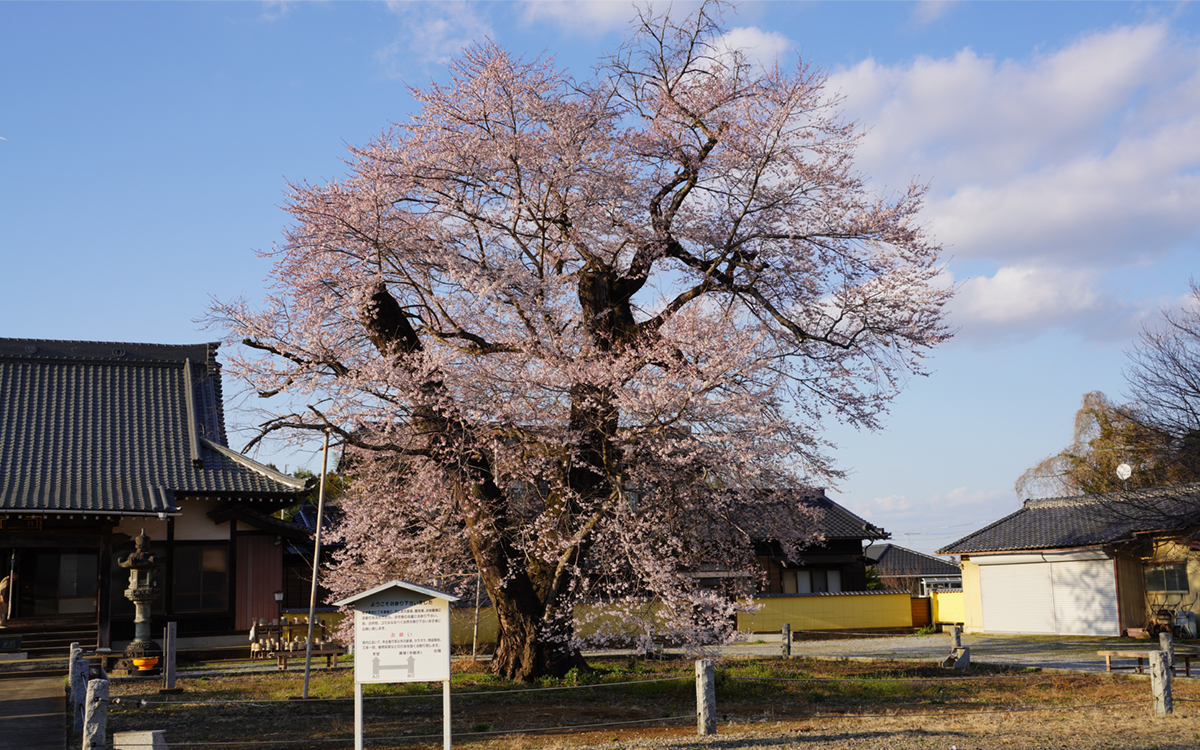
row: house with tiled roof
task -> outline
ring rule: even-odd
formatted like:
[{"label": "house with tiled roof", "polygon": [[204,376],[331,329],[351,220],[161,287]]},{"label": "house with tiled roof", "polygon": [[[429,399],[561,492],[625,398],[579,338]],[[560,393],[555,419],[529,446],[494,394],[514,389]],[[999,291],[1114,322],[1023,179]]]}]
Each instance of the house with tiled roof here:
[{"label": "house with tiled roof", "polygon": [[133,605],[123,596],[129,574],[116,563],[133,549],[133,538],[144,530],[161,565],[156,574],[161,593],[152,606],[154,633],[167,621],[176,621],[182,644],[205,639],[212,643],[248,630],[254,619],[279,617],[275,593],[284,587],[282,540],[306,540],[307,532],[270,515],[301,500],[306,482],[280,473],[227,447],[217,344],[173,345],[0,339],[0,576],[10,579],[4,609],[9,629],[48,630],[67,623],[95,629],[97,648],[120,648],[133,634]]},{"label": "house with tiled roof", "polygon": [[[742,525],[755,540],[756,555],[766,574],[761,594],[777,594],[837,593],[866,590],[866,559],[863,553],[864,542],[882,540],[891,537],[887,531],[865,520],[831,499],[820,489],[807,490],[772,490],[772,495],[776,497],[775,508],[757,512]],[[822,541],[789,555],[772,537],[771,526],[782,523],[813,523],[814,519]],[[801,511],[796,521],[790,511],[793,507]]]},{"label": "house with tiled roof", "polygon": [[1097,495],[1025,501],[1019,510],[937,551],[961,556],[967,632],[1118,636],[1133,628],[1143,628],[1164,616],[1193,631],[1200,591],[1200,569],[1194,536],[1200,528],[1200,483]]},{"label": "house with tiled roof", "polygon": [[933,591],[958,589],[962,587],[961,570],[957,564],[889,543],[875,543],[865,548],[864,554],[868,567],[875,570],[883,589],[907,590],[915,596],[924,597]]}]

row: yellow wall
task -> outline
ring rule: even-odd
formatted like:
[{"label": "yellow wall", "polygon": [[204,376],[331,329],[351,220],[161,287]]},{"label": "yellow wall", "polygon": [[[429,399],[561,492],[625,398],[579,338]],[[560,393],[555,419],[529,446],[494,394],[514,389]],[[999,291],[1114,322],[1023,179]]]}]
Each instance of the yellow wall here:
[{"label": "yellow wall", "polygon": [[911,596],[908,592],[890,593],[776,596],[760,598],[754,600],[763,607],[755,614],[737,614],[738,630],[757,632],[778,632],[784,623],[790,623],[792,631],[811,630],[849,630],[873,628],[912,628]]},{"label": "yellow wall", "polygon": [[[452,648],[470,650],[473,642],[475,619],[475,607],[451,607],[451,638]],[[478,644],[494,644],[497,636],[497,620],[494,610],[490,607],[480,607],[479,621]]]},{"label": "yellow wall", "polygon": [[1142,590],[1147,606],[1147,617],[1156,609],[1164,607],[1181,611],[1190,610],[1200,615],[1200,579],[1200,557],[1187,546],[1172,540],[1157,540],[1150,558],[1143,562],[1186,562],[1189,592],[1185,594],[1174,593],[1148,592]]},{"label": "yellow wall", "polygon": [[970,633],[983,631],[982,604],[980,585],[979,566],[963,558],[960,565],[963,581],[963,615],[964,631]]},{"label": "yellow wall", "polygon": [[[327,635],[332,638],[344,619],[352,616],[341,612],[316,612],[314,620],[314,638],[319,638],[321,634],[320,628],[316,622],[321,622],[325,624]],[[307,636],[307,627],[308,619],[306,611],[304,614],[284,614],[285,621],[284,626],[284,633],[290,639],[301,638]]]},{"label": "yellow wall", "polygon": [[930,592],[932,616],[934,623],[965,623],[965,597],[963,592]]},{"label": "yellow wall", "polygon": [[[779,631],[784,623],[790,623],[793,631],[808,630],[849,630],[873,628],[912,628],[911,596],[906,592],[880,594],[851,593],[826,595],[771,596],[754,600],[763,607],[755,614],[738,614],[739,630],[767,632]],[[653,620],[655,605],[635,616],[625,612],[606,615],[601,608],[605,605],[583,605],[578,634],[586,638],[601,633],[610,636],[622,635],[632,638],[643,633],[636,623],[639,618]],[[455,649],[471,649],[474,623],[474,607],[451,608],[451,639]],[[480,609],[479,645],[493,644],[496,638],[497,622],[493,610],[488,606]]]}]

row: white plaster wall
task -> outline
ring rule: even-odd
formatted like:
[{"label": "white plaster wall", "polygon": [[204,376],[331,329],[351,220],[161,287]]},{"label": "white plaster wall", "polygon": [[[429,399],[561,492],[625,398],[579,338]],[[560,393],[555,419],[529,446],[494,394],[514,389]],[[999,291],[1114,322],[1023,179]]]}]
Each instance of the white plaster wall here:
[{"label": "white plaster wall", "polygon": [[135,538],[143,529],[150,538],[152,543],[163,543],[167,538],[167,521],[155,517],[129,516],[122,516],[119,524],[114,527],[113,534],[124,534]]},{"label": "white plaster wall", "polygon": [[219,525],[214,523],[206,514],[221,505],[221,501],[193,500],[186,500],[179,503],[182,516],[176,517],[174,537],[175,541],[204,540],[216,540],[229,541],[231,524],[227,521]]}]

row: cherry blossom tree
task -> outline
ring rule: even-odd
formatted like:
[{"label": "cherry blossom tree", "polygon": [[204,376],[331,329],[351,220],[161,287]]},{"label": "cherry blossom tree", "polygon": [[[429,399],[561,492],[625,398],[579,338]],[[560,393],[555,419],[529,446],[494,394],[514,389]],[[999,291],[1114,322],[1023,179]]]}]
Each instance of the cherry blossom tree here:
[{"label": "cherry blossom tree", "polygon": [[[852,165],[859,130],[841,119],[821,73],[809,67],[762,69],[723,45],[719,16],[708,4],[683,22],[647,13],[635,35],[585,83],[575,82],[546,59],[518,60],[494,44],[475,45],[451,66],[448,83],[413,90],[420,111],[351,154],[345,179],[291,186],[285,241],[272,253],[274,289],[263,304],[215,303],[210,317],[242,345],[226,366],[259,393],[285,402],[261,426],[261,435],[331,429],[343,441],[349,482],[331,588],[344,593],[396,577],[451,587],[455,573],[478,574],[498,616],[500,634],[492,669],[510,678],[529,679],[582,665],[576,604],[602,601],[604,616],[588,627],[590,637],[610,637],[614,625],[695,640],[723,638],[756,581],[753,538],[765,535],[792,551],[817,539],[803,490],[839,478],[820,428],[828,418],[870,429],[931,347],[948,337],[942,310],[952,291],[939,282],[939,247],[916,221],[924,189],[915,185],[887,198],[870,194]],[[701,571],[722,570],[722,588],[700,586]]]}]

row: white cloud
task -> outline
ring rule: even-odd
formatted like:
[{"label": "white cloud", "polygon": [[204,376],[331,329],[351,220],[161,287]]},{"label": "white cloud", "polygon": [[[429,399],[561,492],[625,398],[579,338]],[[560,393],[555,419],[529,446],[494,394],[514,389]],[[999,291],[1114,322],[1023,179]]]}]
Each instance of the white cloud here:
[{"label": "white cloud", "polygon": [[1011,266],[1001,268],[991,277],[980,277],[969,279],[960,286],[953,308],[956,323],[975,322],[988,324],[1037,323],[1044,324],[1050,321],[1096,311],[1100,302],[1094,290],[1095,280],[1094,272],[1032,266]]},{"label": "white cloud", "polygon": [[956,488],[946,493],[920,498],[911,498],[901,495],[894,495],[874,498],[864,504],[869,508],[866,517],[901,516],[912,512],[935,513],[952,508],[962,509],[972,507],[985,508],[994,506],[998,501],[1012,498],[1013,494],[1011,490],[969,490],[966,486]]},{"label": "white cloud", "polygon": [[649,8],[656,12],[669,8],[674,17],[692,12],[701,4],[692,0],[681,2],[652,1],[635,3],[630,0],[521,0],[522,18],[527,23],[549,23],[567,32],[590,36],[595,36],[615,30],[627,28],[637,17],[637,8]]},{"label": "white cloud", "polygon": [[913,7],[912,18],[920,25],[928,25],[944,17],[958,4],[958,0],[917,0]]},{"label": "white cloud", "polygon": [[403,33],[396,41],[376,53],[376,58],[394,75],[401,78],[413,59],[424,65],[445,65],[463,49],[474,43],[495,36],[491,26],[476,13],[473,4],[456,0],[429,4],[393,0],[387,3],[389,10],[403,19]]},{"label": "white cloud", "polygon": [[755,27],[739,27],[730,30],[718,40],[718,45],[729,51],[740,51],[748,61],[763,69],[770,69],[778,63],[782,66],[794,55],[794,45],[788,38],[779,33],[764,31]]},{"label": "white cloud", "polygon": [[1154,23],[1085,35],[1066,47],[1020,60],[994,60],[965,49],[948,58],[921,58],[889,67],[871,59],[831,75],[831,89],[843,93],[848,114],[870,127],[859,153],[859,164],[880,187],[897,187],[914,178],[932,183],[924,220],[956,261],[987,260],[1000,269],[992,277],[967,280],[954,307],[960,326],[983,325],[1013,331],[1035,324],[1110,327],[1122,315],[1127,322],[1142,313],[1145,302],[1124,303],[1104,287],[1117,269],[1148,265],[1196,241],[1200,211],[1200,46],[1172,36],[1166,24]]},{"label": "white cloud", "polygon": [[900,495],[880,496],[864,502],[855,502],[849,499],[839,500],[856,513],[891,532],[891,543],[929,553],[977,530],[1015,510],[1019,506],[1012,490],[972,490],[964,486],[942,494],[916,498]]}]

